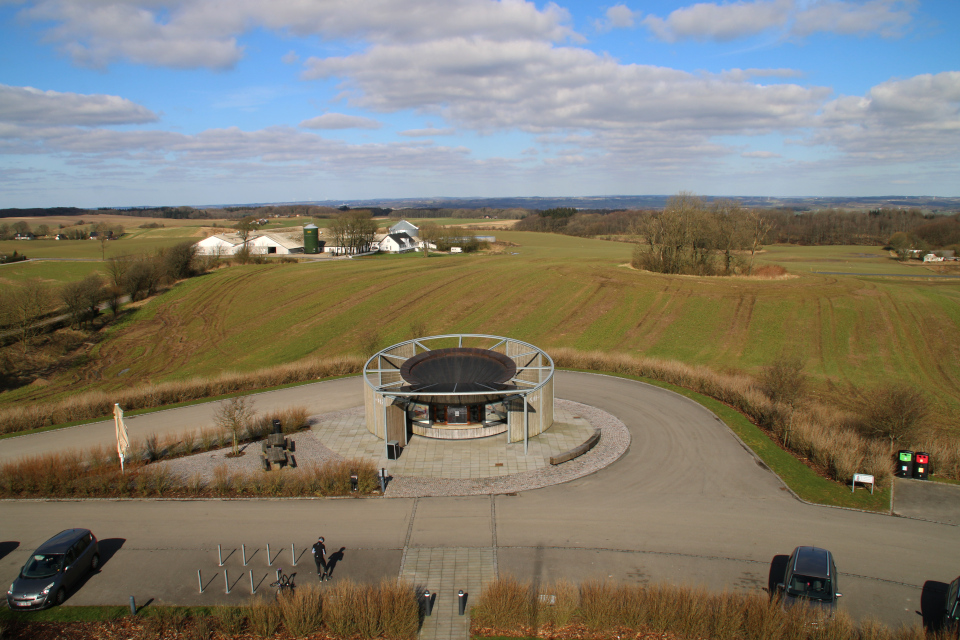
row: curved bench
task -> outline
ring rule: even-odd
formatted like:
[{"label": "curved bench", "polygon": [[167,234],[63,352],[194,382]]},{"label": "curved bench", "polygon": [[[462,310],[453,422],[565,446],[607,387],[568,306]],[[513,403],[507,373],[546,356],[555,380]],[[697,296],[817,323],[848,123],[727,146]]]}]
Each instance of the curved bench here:
[{"label": "curved bench", "polygon": [[596,429],[592,435],[582,444],[568,451],[555,456],[550,456],[550,465],[558,465],[573,459],[589,451],[599,442],[601,434],[600,430]]}]

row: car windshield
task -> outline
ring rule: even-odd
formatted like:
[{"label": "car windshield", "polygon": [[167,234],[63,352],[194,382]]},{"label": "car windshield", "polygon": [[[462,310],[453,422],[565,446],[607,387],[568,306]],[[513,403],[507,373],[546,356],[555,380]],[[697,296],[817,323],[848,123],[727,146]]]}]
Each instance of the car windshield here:
[{"label": "car windshield", "polygon": [[787,588],[788,595],[816,600],[832,601],[833,597],[831,582],[829,579],[817,578],[796,574],[794,574]]},{"label": "car windshield", "polygon": [[34,579],[47,578],[56,575],[60,568],[63,558],[63,554],[36,554],[31,557],[24,567],[21,573],[21,577]]}]

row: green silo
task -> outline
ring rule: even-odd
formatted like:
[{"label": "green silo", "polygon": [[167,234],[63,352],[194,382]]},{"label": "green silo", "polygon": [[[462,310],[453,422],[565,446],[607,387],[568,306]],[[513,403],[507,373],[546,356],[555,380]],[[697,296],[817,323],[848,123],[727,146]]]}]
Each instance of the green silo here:
[{"label": "green silo", "polygon": [[304,244],[304,254],[315,254],[319,252],[319,248],[318,227],[312,223],[305,226],[303,234]]}]

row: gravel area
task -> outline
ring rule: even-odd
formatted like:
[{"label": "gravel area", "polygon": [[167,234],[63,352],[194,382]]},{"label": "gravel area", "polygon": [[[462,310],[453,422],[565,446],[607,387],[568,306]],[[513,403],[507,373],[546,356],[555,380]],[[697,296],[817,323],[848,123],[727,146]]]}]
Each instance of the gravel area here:
[{"label": "gravel area", "polygon": [[[567,400],[557,399],[556,404],[584,419],[601,432],[600,442],[588,453],[562,464],[506,476],[469,479],[432,478],[395,475],[388,484],[385,497],[463,496],[472,495],[515,493],[567,482],[593,473],[611,464],[624,455],[629,447],[631,437],[625,425],[614,416],[597,408]],[[229,471],[250,473],[260,469],[260,442],[254,442],[240,447],[246,454],[236,458],[227,457],[231,449],[227,448],[155,463],[186,480],[197,474],[210,481],[217,465],[225,465]],[[340,459],[339,455],[321,443],[312,432],[304,431],[289,436],[295,443],[295,455],[299,467]],[[315,424],[343,412],[333,412],[310,417],[311,424]],[[348,409],[343,411],[354,412],[358,409]]]},{"label": "gravel area", "polygon": [[[227,457],[232,450],[229,446],[225,448],[170,460],[161,461],[154,464],[164,467],[176,475],[186,480],[199,473],[206,481],[212,481],[215,467],[223,464],[232,473],[251,473],[262,469],[261,456],[261,442],[257,441],[241,445],[240,449],[245,453],[239,457]],[[294,454],[298,467],[314,464],[322,464],[327,461],[340,459],[339,455],[325,446],[308,431],[302,431],[287,436],[296,443]]]}]

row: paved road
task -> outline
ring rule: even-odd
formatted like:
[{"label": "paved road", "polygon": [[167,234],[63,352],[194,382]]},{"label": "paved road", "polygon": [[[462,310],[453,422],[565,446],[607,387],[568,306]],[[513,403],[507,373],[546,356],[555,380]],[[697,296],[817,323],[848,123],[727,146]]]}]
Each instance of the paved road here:
[{"label": "paved road", "polygon": [[[29,552],[49,534],[68,525],[90,526],[106,543],[109,555],[102,571],[70,599],[72,604],[125,603],[131,593],[141,601],[189,603],[238,602],[249,597],[248,570],[259,580],[274,569],[266,566],[265,545],[286,550],[280,561],[286,564],[291,541],[302,550],[322,532],[330,549],[346,547],[338,574],[363,579],[396,578],[409,548],[494,548],[500,575],[581,580],[596,577],[639,582],[664,580],[723,589],[759,589],[767,586],[770,559],[805,543],[831,548],[840,570],[841,605],[855,617],[872,616],[892,624],[916,623],[925,581],[949,582],[960,570],[956,526],[802,504],[790,495],[775,476],[755,462],[723,424],[701,406],[662,389],[627,380],[588,374],[557,372],[557,396],[597,406],[621,418],[633,437],[629,453],[605,470],[570,483],[511,496],[346,500],[17,502],[3,503],[0,536],[0,578],[12,577]],[[321,395],[317,406],[355,406],[360,403],[360,382],[357,378],[278,392],[268,401],[287,402],[285,396]],[[217,543],[236,551],[227,562],[234,593],[225,595],[217,561]],[[198,419],[200,407],[166,412],[161,429]],[[241,566],[239,545],[258,550],[250,566]],[[203,595],[197,592],[197,568],[211,581]]]}]

